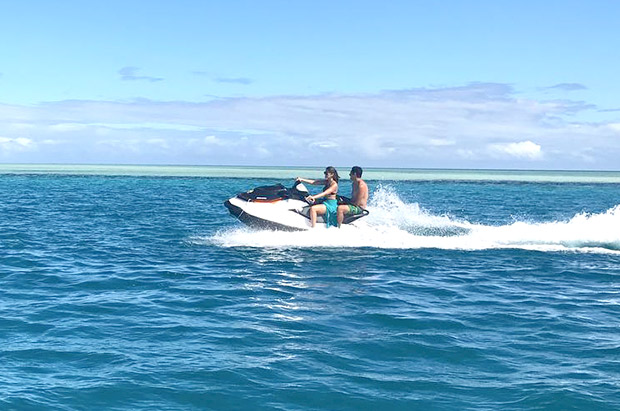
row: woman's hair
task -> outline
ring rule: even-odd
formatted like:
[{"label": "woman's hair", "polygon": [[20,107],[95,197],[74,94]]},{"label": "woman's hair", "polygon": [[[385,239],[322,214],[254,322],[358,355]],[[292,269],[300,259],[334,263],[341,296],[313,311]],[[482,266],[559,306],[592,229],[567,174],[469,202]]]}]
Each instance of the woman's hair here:
[{"label": "woman's hair", "polygon": [[337,171],[333,166],[330,166],[326,167],[325,171],[333,174],[333,178],[338,184],[339,180],[339,176]]}]

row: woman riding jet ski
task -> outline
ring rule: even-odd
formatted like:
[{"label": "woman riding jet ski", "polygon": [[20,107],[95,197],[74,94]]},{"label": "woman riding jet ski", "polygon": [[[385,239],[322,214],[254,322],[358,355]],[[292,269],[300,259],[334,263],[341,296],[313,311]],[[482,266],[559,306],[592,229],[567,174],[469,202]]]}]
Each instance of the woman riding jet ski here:
[{"label": "woman riding jet ski", "polygon": [[[310,207],[321,201],[311,202],[305,199],[310,195],[304,184],[297,180],[289,190],[281,184],[259,187],[231,198],[224,203],[230,213],[248,226],[264,229],[274,229],[290,231],[307,230],[311,228],[310,215]],[[350,224],[362,217],[368,215],[368,211],[363,209],[363,213],[354,215],[346,215],[342,224]],[[343,196],[338,196],[338,204],[351,204],[351,200]],[[325,226],[324,215],[317,217],[317,226]]]}]

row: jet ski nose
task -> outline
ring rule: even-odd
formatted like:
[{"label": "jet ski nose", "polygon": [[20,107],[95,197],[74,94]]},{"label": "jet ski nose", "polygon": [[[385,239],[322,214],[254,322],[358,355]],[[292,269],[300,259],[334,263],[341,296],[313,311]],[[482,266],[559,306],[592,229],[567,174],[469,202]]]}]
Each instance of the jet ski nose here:
[{"label": "jet ski nose", "polygon": [[224,202],[225,207],[229,210],[230,214],[238,218],[243,212],[243,210],[239,207],[231,203],[230,199]]}]

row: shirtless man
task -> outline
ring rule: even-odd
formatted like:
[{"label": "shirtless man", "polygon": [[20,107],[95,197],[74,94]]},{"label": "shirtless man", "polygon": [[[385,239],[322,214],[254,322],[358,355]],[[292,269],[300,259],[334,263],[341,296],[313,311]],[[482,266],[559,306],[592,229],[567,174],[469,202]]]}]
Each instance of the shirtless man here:
[{"label": "shirtless man", "polygon": [[340,227],[344,219],[344,216],[348,214],[353,214],[353,215],[362,213],[366,206],[368,198],[368,188],[366,183],[361,178],[363,170],[358,166],[353,166],[349,175],[352,182],[352,205],[339,205],[337,211],[337,219],[338,227]]}]

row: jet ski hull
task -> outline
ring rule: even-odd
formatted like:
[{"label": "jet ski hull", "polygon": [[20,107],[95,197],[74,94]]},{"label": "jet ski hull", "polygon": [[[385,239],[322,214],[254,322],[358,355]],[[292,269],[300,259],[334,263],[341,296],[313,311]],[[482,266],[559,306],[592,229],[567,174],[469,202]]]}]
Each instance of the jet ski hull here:
[{"label": "jet ski hull", "polygon": [[232,215],[247,226],[259,229],[269,230],[292,231],[302,231],[304,228],[293,227],[282,224],[245,212],[242,207],[240,207],[232,203],[233,199],[227,200],[224,204]]}]

